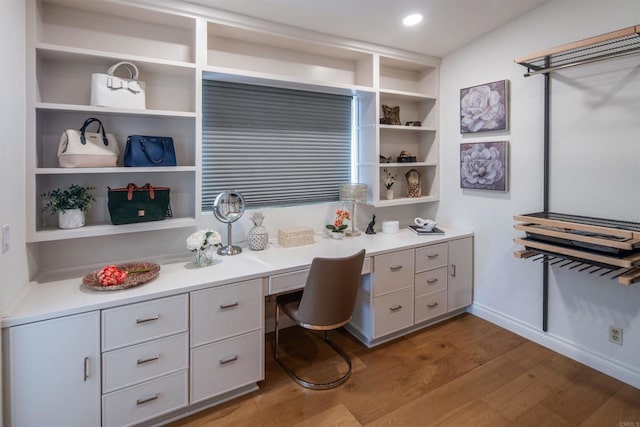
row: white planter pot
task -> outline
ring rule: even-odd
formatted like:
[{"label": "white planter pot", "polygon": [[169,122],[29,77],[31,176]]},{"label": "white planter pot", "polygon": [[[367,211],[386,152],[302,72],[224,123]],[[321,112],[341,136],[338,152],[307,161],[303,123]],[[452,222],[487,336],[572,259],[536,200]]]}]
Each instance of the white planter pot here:
[{"label": "white planter pot", "polygon": [[64,229],[70,229],[77,228],[81,227],[85,225],[85,214],[82,210],[78,209],[69,209],[71,210],[62,211],[58,213],[58,224],[59,228]]},{"label": "white planter pot", "polygon": [[385,195],[385,199],[390,200],[392,200],[394,198],[393,189],[386,189]]}]

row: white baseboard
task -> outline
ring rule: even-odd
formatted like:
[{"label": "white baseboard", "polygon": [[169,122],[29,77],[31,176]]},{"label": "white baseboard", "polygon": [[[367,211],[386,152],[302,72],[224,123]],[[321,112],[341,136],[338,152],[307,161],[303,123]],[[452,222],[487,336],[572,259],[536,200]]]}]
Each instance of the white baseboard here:
[{"label": "white baseboard", "polygon": [[628,384],[636,388],[640,388],[640,370],[634,367],[611,360],[576,344],[532,326],[505,314],[478,303],[474,302],[472,306],[467,309],[468,312],[550,349]]}]

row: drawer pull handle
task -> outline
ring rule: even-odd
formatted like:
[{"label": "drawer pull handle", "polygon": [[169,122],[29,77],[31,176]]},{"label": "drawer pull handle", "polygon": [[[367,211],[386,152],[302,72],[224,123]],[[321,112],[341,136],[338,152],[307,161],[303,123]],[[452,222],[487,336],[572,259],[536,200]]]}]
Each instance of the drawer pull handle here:
[{"label": "drawer pull handle", "polygon": [[240,304],[237,302],[234,303],[230,304],[222,304],[219,306],[222,310],[236,307]]},{"label": "drawer pull handle", "polygon": [[391,265],[390,270],[393,272],[401,270],[404,267],[401,265],[398,266],[392,266]]},{"label": "drawer pull handle", "polygon": [[426,280],[427,284],[431,285],[436,283],[437,281],[438,283],[438,279],[436,278],[431,278],[431,279]]},{"label": "drawer pull handle", "polygon": [[225,365],[234,362],[238,360],[238,356],[236,355],[226,359],[222,359],[219,361],[220,365]]},{"label": "drawer pull handle", "polygon": [[456,277],[456,265],[453,265],[452,263],[452,277]]},{"label": "drawer pull handle", "polygon": [[152,396],[147,398],[139,399],[136,400],[136,404],[139,405],[141,405],[158,399],[159,397],[158,393],[157,393]]},{"label": "drawer pull handle", "polygon": [[427,304],[428,309],[429,308],[434,308],[438,306],[439,304],[437,302],[433,302],[435,303]]},{"label": "drawer pull handle", "polygon": [[149,322],[159,320],[160,315],[157,315],[152,317],[141,319],[137,319],[136,322],[138,324],[146,323]]},{"label": "drawer pull handle", "polygon": [[427,257],[429,259],[434,259],[438,258],[439,254],[428,254]]},{"label": "drawer pull handle", "polygon": [[89,376],[89,357],[85,357],[84,360],[84,371],[83,380],[86,382],[88,380]]},{"label": "drawer pull handle", "polygon": [[140,365],[154,361],[159,359],[161,355],[157,354],[156,355],[148,358],[143,359],[139,359],[137,360],[137,364]]},{"label": "drawer pull handle", "polygon": [[397,305],[390,307],[390,310],[393,312],[397,311],[401,309],[402,309],[402,305]]}]

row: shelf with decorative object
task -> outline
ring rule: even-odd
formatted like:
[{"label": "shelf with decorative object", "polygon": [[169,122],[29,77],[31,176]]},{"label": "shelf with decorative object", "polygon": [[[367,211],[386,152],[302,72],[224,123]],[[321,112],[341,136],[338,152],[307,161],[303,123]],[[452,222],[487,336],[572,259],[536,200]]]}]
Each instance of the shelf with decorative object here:
[{"label": "shelf with decorative object", "polygon": [[[439,146],[437,98],[438,62],[433,63],[409,60],[380,55],[377,72],[379,79],[378,92],[375,97],[361,97],[360,108],[362,112],[359,129],[360,139],[358,171],[361,181],[367,183],[370,190],[369,203],[375,206],[397,206],[401,205],[433,202],[439,199]],[[408,197],[407,184],[404,175],[413,168],[421,178],[419,197]],[[396,183],[393,187],[393,199],[389,199],[387,189],[381,182],[388,167],[396,177]],[[403,162],[397,159],[402,156],[406,156],[415,161]]]},{"label": "shelf with decorative object", "polygon": [[[196,152],[196,71],[195,18],[122,4],[115,8],[111,2],[98,0],[90,2],[49,0],[33,0],[28,2],[28,31],[27,68],[31,76],[27,92],[27,117],[36,124],[27,130],[27,242],[35,242],[107,235],[168,228],[189,227],[195,224]],[[69,129],[79,129],[88,117],[98,118],[107,132],[115,136],[120,154],[120,166],[128,135],[170,135],[174,140],[178,166],[151,168],[60,168],[57,153],[62,133]],[[130,182],[171,187],[173,217],[163,221],[115,226],[110,224],[107,206],[107,187],[125,187]],[[104,107],[91,105],[92,74],[106,72],[109,67],[121,61],[129,61],[139,69],[139,80],[145,83],[146,109]],[[94,187],[95,203],[87,213],[87,225],[77,230],[59,230],[54,228],[54,219],[41,212],[40,194],[73,184]]]}]

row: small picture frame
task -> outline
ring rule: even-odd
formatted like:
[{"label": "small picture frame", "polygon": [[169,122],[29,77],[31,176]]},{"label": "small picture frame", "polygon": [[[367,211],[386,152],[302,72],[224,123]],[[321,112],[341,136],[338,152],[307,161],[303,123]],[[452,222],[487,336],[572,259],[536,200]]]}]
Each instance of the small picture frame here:
[{"label": "small picture frame", "polygon": [[486,142],[460,143],[460,186],[464,189],[478,189],[498,191],[504,192],[508,191],[508,141],[499,141],[495,142]]},{"label": "small picture frame", "polygon": [[502,80],[493,82],[466,88],[460,90],[460,131],[462,134],[489,131],[508,130],[508,122],[509,80]]}]

